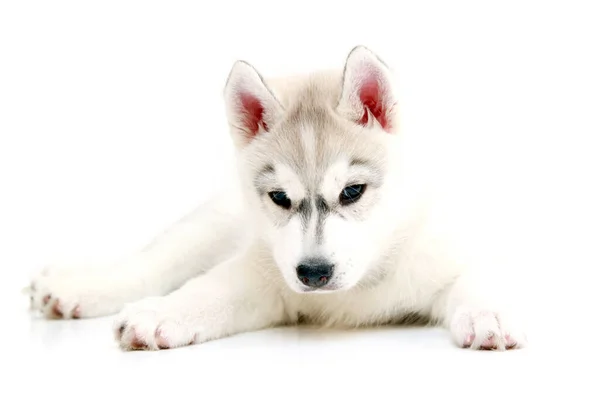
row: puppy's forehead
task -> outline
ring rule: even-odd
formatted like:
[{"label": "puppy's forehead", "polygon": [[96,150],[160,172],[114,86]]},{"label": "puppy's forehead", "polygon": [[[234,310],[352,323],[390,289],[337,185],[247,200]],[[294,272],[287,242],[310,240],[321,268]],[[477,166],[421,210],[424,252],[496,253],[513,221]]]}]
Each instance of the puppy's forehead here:
[{"label": "puppy's forehead", "polygon": [[385,153],[381,144],[369,137],[368,133],[350,123],[336,117],[331,110],[320,107],[307,107],[299,106],[288,114],[286,118],[268,135],[262,143],[260,151],[266,164],[274,168],[277,176],[289,182],[294,181],[298,184],[304,186],[307,191],[316,192],[324,185],[335,186],[335,179],[343,179],[350,167],[365,164],[373,166],[382,162],[385,157]]},{"label": "puppy's forehead", "polygon": [[342,156],[352,152],[356,144],[356,136],[352,134],[350,124],[345,124],[336,117],[331,110],[321,107],[297,106],[287,117],[278,128],[276,135],[287,159],[292,158],[295,164],[308,170],[318,170],[321,176],[328,167]]},{"label": "puppy's forehead", "polygon": [[[323,171],[335,156],[331,151],[331,147],[335,148],[334,140],[342,129],[336,125],[335,121],[327,111],[319,107],[311,107],[299,106],[293,109],[277,129],[274,137],[281,149],[282,162],[287,162],[297,169],[309,172],[318,170]],[[336,153],[342,150],[338,147]]]}]

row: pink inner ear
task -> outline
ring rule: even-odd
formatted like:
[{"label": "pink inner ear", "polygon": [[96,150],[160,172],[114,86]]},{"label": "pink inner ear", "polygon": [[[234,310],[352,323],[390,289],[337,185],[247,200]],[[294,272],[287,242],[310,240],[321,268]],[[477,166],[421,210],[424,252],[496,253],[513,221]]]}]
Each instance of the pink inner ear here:
[{"label": "pink inner ear", "polygon": [[364,105],[365,109],[363,116],[360,121],[361,124],[366,125],[368,121],[368,113],[370,112],[373,116],[380,124],[384,130],[388,127],[387,109],[385,107],[381,88],[377,78],[371,78],[362,83],[359,93],[360,102]]},{"label": "pink inner ear", "polygon": [[248,93],[240,93],[241,112],[243,116],[243,122],[246,128],[253,136],[257,134],[261,125],[265,131],[268,129],[264,120],[264,108],[259,99]]}]

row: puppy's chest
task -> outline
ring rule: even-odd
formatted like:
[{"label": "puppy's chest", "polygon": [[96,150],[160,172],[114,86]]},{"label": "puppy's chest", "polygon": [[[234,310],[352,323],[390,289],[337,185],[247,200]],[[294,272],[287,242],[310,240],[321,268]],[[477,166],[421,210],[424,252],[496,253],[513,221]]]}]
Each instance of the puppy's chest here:
[{"label": "puppy's chest", "polygon": [[427,319],[428,300],[418,298],[415,294],[398,291],[391,287],[382,287],[377,289],[353,292],[351,291],[345,294],[329,294],[309,296],[300,296],[290,302],[288,309],[290,317],[294,322],[315,325],[349,327],[353,327],[394,323],[416,323]]}]

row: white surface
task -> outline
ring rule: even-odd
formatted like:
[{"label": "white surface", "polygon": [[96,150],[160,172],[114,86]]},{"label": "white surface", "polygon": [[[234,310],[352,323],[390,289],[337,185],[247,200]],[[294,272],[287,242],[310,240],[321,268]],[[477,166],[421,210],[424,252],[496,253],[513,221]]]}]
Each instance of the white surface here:
[{"label": "white surface", "polygon": [[[597,398],[597,341],[599,209],[600,79],[598,4],[592,1],[396,2],[393,10],[377,1],[347,3],[323,2],[215,2],[210,10],[203,2],[39,2],[3,2],[0,7],[0,248],[3,366],[0,398],[163,398],[178,395],[213,399],[268,394],[267,398],[432,398],[455,395],[464,398],[521,398],[554,393],[564,398]],[[118,257],[141,246],[168,223],[180,217],[214,189],[230,160],[221,94],[224,81],[235,58],[250,60],[263,74],[281,74],[342,65],[346,53],[356,44],[367,44],[396,69],[399,79],[404,133],[433,143],[440,162],[433,165],[454,178],[456,190],[472,200],[474,216],[494,226],[492,239],[506,243],[506,257],[522,267],[522,277],[530,281],[531,348],[520,352],[476,353],[453,348],[443,330],[386,330],[326,334],[290,329],[248,334],[191,348],[155,353],[121,353],[110,336],[110,318],[88,321],[49,322],[30,319],[19,291],[31,273],[46,263],[65,258],[99,260]]]},{"label": "white surface", "polygon": [[527,349],[500,353],[463,350],[453,347],[445,330],[425,328],[387,328],[347,332],[341,331],[322,331],[310,328],[284,328],[244,334],[195,346],[156,352],[124,352],[118,349],[110,334],[111,318],[81,321],[44,321],[28,317],[19,309],[14,315],[9,344],[3,351],[15,355],[10,364],[4,363],[11,378],[3,389],[9,394],[11,387],[24,398],[59,395],[67,399],[90,398],[165,398],[253,398],[259,394],[269,399],[338,398],[436,398],[440,396],[458,396],[462,399],[529,398],[556,395],[560,398],[598,399],[595,367],[580,368],[590,362],[589,347],[567,342],[568,337],[554,329],[544,330],[544,336],[534,335],[533,345]]}]

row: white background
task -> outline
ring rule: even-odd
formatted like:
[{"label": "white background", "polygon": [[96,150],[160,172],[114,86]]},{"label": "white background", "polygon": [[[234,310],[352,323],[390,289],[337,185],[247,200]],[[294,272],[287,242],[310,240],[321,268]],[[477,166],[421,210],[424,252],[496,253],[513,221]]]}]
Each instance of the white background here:
[{"label": "white background", "polygon": [[[206,390],[255,395],[253,389],[303,397],[377,390],[387,395],[456,392],[474,398],[496,394],[522,384],[533,393],[542,389],[589,390],[568,381],[591,373],[585,366],[597,345],[598,269],[600,90],[600,10],[595,1],[444,1],[278,2],[221,0],[216,2],[146,1],[3,1],[0,6],[0,256],[4,349],[12,383],[25,399],[38,391],[48,397],[60,389],[67,397],[90,391],[118,397],[142,392],[149,396],[188,386],[206,398],[220,398]],[[18,294],[30,275],[46,263],[62,259],[119,257],[138,248],[212,192],[231,161],[221,93],[230,67],[237,58],[249,61],[264,75],[306,72],[316,68],[342,67],[348,51],[357,44],[368,45],[395,69],[399,87],[403,134],[426,139],[440,158],[435,166],[456,180],[451,183],[493,227],[489,240],[505,242],[506,256],[520,265],[522,276],[531,279],[531,298],[537,324],[538,345],[529,354],[477,356],[449,349],[443,333],[374,333],[335,339],[270,332],[181,352],[125,355],[112,347],[108,320],[53,324],[29,319],[26,300]]]}]

